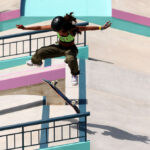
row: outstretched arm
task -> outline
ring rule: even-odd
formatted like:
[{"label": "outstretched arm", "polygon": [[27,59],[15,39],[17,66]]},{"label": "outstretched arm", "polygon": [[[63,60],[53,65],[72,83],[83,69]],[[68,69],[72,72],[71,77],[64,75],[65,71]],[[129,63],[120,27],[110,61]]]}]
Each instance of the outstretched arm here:
[{"label": "outstretched arm", "polygon": [[78,27],[80,30],[81,31],[96,30],[102,30],[106,29],[111,26],[112,23],[109,21],[110,22],[106,22],[103,26],[85,26],[87,27],[83,26],[78,26]]},{"label": "outstretched arm", "polygon": [[36,26],[26,27],[22,25],[17,25],[15,26],[19,29],[26,30],[51,30],[51,28],[52,30],[51,25],[41,26]]}]

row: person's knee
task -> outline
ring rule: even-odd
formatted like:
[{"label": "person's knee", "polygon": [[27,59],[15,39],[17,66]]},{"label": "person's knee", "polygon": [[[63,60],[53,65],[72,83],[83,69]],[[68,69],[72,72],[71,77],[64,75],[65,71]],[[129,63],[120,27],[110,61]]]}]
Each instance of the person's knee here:
[{"label": "person's knee", "polygon": [[32,56],[31,60],[33,64],[43,65],[42,64],[42,60],[36,57],[37,58],[33,57]]},{"label": "person's knee", "polygon": [[76,57],[72,56],[68,56],[67,58],[66,56],[65,62],[69,64],[75,62],[76,61]]},{"label": "person's knee", "polygon": [[74,75],[79,75],[80,74],[80,70],[76,70],[74,71],[75,70],[71,71],[71,74]]}]

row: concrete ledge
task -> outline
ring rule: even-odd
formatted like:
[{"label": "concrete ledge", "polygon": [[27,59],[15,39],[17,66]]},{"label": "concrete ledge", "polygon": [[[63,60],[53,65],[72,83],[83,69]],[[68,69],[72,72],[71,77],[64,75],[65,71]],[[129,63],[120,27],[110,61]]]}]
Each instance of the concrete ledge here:
[{"label": "concrete ledge", "polygon": [[136,23],[147,26],[150,26],[150,18],[134,14],[118,10],[114,9],[112,9],[112,17],[113,17],[124,20]]},{"label": "concrete ledge", "polygon": [[88,22],[100,25],[102,25],[108,21],[108,20],[112,22],[112,24],[111,28],[117,29],[120,30],[125,31],[139,35],[146,36],[146,37],[150,37],[150,28],[147,26],[146,26],[139,24],[127,21],[120,19],[119,19],[112,17],[98,17],[92,16],[94,17],[78,17],[77,19],[83,20],[84,21],[88,21]]},{"label": "concrete ledge", "polygon": [[5,90],[16,88],[22,87],[25,86],[37,84],[42,82],[42,79],[55,80],[57,80],[65,78],[65,64],[61,64],[63,65],[58,65],[47,67],[39,67],[24,71],[17,72],[13,74],[7,74],[0,76],[0,91]]},{"label": "concrete ledge", "polygon": [[59,146],[42,149],[38,149],[41,150],[90,150],[90,141],[85,141],[87,142],[81,142],[69,144]]}]

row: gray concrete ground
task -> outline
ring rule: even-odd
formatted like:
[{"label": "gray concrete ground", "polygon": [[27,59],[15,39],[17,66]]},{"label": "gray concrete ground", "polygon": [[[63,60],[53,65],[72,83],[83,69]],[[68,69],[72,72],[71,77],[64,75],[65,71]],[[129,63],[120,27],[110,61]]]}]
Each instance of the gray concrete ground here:
[{"label": "gray concrete ground", "polygon": [[[150,144],[150,134],[149,127],[150,121],[149,116],[150,96],[149,92],[150,86],[150,76],[149,67],[150,63],[149,56],[150,56],[149,49],[149,38],[113,29],[109,29],[103,32],[99,31],[92,31],[87,33],[87,42],[89,46],[89,55],[90,59],[86,61],[87,93],[87,98],[88,100],[87,111],[91,111],[91,115],[88,120],[88,138],[91,142],[91,150],[114,150],[118,149],[123,150],[149,150]],[[0,122],[1,126],[11,124],[41,119],[42,113],[42,107],[40,106],[28,109],[24,109],[8,114],[0,115]],[[39,101],[38,97],[34,97],[31,102],[30,96],[19,96],[15,102],[6,94],[0,102],[0,110]],[[75,113],[70,106],[50,106],[50,117],[60,116]],[[78,87],[72,87],[70,83],[71,77],[67,66],[66,69],[66,95],[71,98],[78,96]],[[16,32],[18,30],[12,30]],[[40,24],[45,24],[44,22]]]},{"label": "gray concrete ground", "polygon": [[150,76],[142,73],[136,72],[132,70],[127,69],[123,69],[112,64],[108,64],[103,62],[96,62],[88,61],[87,64],[87,94],[88,100],[87,111],[91,111],[91,115],[88,121],[88,137],[91,141],[91,149],[100,150],[114,150],[118,149],[125,150],[148,150],[150,146],[150,134],[149,127],[150,121],[149,117],[150,113],[149,106],[150,108],[150,99],[149,88]]}]

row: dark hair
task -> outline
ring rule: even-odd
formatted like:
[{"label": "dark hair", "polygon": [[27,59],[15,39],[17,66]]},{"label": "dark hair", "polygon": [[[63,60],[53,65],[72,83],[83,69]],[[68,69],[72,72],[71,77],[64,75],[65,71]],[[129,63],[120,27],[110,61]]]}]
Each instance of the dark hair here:
[{"label": "dark hair", "polygon": [[77,23],[76,19],[73,15],[72,17],[73,12],[69,13],[71,14],[66,14],[64,17],[64,22],[61,28],[64,32],[71,31],[72,32],[74,36],[78,33],[82,34],[81,33],[80,29],[79,31],[79,28],[76,27],[75,23]]}]

